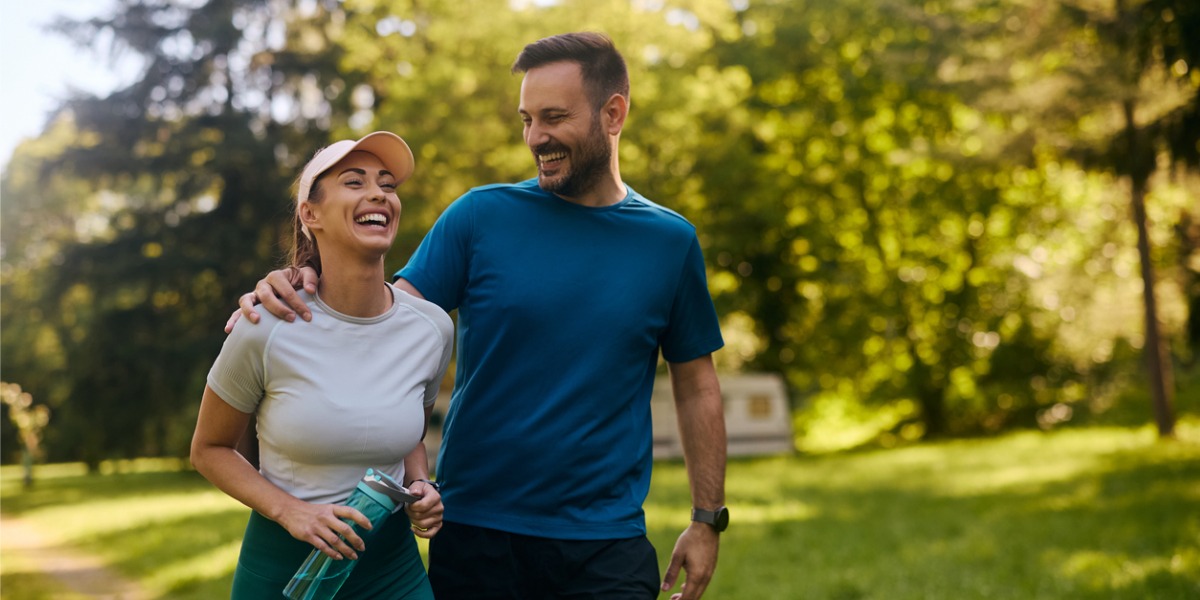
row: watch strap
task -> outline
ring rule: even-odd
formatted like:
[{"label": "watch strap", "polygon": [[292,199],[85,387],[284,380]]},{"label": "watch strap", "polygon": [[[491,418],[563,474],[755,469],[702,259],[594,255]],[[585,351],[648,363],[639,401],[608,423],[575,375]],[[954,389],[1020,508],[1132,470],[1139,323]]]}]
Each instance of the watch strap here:
[{"label": "watch strap", "polygon": [[440,492],[441,488],[440,484],[435,481],[429,479],[419,478],[411,481],[405,487],[410,487],[414,483],[419,481],[425,483],[431,487],[436,491]]}]

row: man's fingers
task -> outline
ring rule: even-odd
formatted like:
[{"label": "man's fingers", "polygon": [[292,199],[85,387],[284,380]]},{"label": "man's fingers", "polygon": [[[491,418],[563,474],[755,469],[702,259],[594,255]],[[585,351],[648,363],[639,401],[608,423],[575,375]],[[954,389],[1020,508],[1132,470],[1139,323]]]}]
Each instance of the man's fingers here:
[{"label": "man's fingers", "polygon": [[681,557],[676,553],[672,555],[671,560],[666,570],[664,579],[662,585],[662,591],[668,591],[673,588],[677,580],[682,563]]},{"label": "man's fingers", "polygon": [[240,308],[233,311],[226,324],[224,330],[226,334],[230,333],[237,322],[242,317],[242,313]]},{"label": "man's fingers", "polygon": [[240,295],[238,303],[240,308],[231,317],[226,326],[226,333],[230,332],[237,321],[243,316],[247,318],[252,323],[258,323],[260,318],[255,308],[257,301],[255,292]]},{"label": "man's fingers", "polygon": [[317,274],[316,270],[310,267],[305,267],[298,269],[299,275],[304,289],[310,293],[316,293],[319,279],[319,275]]},{"label": "man's fingers", "polygon": [[681,587],[681,593],[680,600],[699,600],[702,596],[707,587],[707,583],[701,584],[691,583],[685,582]]},{"label": "man's fingers", "polygon": [[306,321],[310,321],[312,317],[307,305],[295,290],[295,283],[289,275],[297,271],[293,268],[273,271],[256,286],[256,291],[266,310],[279,317],[292,322],[297,314]]},{"label": "man's fingers", "polygon": [[285,296],[282,300],[277,292],[285,295],[289,293],[295,296],[294,291],[289,287],[286,292],[279,292],[264,280],[259,282],[256,288],[256,293],[262,304],[262,308],[274,315],[289,322],[295,321],[297,314],[291,307]]}]

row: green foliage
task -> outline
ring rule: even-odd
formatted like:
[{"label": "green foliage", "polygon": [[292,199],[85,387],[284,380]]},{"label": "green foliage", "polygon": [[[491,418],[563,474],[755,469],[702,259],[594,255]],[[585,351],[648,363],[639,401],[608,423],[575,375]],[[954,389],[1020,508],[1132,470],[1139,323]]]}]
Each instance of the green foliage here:
[{"label": "green foliage", "polygon": [[[250,289],[269,258],[283,255],[280,243],[288,225],[288,184],[303,161],[324,141],[318,130],[339,121],[344,96],[313,106],[307,91],[323,78],[328,86],[349,85],[333,73],[338,53],[326,47],[274,49],[265,41],[248,39],[243,32],[288,26],[293,35],[321,26],[321,14],[304,21],[255,1],[214,0],[192,10],[158,3],[130,3],[114,17],[60,26],[84,44],[101,31],[113,34],[119,46],[144,54],[143,77],[107,98],[76,98],[66,105],[55,128],[74,131],[70,137],[55,136],[59,148],[38,161],[19,154],[4,182],[5,224],[18,228],[11,241],[5,229],[5,373],[46,399],[60,417],[47,437],[53,457],[81,458],[94,466],[104,457],[185,454],[205,374],[223,339],[221,327],[238,293]],[[281,124],[274,113],[289,108],[296,111]]]},{"label": "green foliage", "polygon": [[[700,154],[707,188],[732,191],[713,198],[702,220],[718,265],[712,284],[725,310],[753,314],[766,347],[753,363],[762,369],[787,371],[794,386],[819,402],[909,403],[927,436],[1001,427],[1008,420],[987,418],[1039,402],[1027,385],[1031,377],[1048,378],[1055,364],[1049,353],[1053,332],[1034,330],[1028,320],[1037,309],[1027,304],[1031,282],[1013,264],[1024,250],[1013,242],[1058,224],[1044,222],[1033,199],[1053,203],[1043,165],[1007,117],[981,103],[993,82],[954,73],[994,44],[1004,27],[975,14],[983,6],[945,7],[898,2],[754,3],[739,19],[757,31],[718,49],[724,63],[744,65],[754,86],[744,103],[746,129],[718,155]],[[1007,408],[996,406],[1002,393],[1013,399]],[[1068,372],[1048,384],[1058,388]]]},{"label": "green foliage", "polygon": [[[236,299],[284,255],[289,233],[289,184],[306,159],[325,142],[387,128],[405,136],[416,154],[417,172],[401,191],[406,213],[388,265],[398,269],[445,206],[475,184],[524,179],[534,174],[516,113],[520,77],[509,68],[523,44],[557,32],[588,29],[608,32],[625,53],[632,75],[632,111],[621,141],[622,175],[632,187],[697,223],[730,347],[717,358],[724,367],[784,372],[800,409],[838,418],[879,441],[986,432],[1036,424],[1055,404],[1102,404],[1131,370],[1142,343],[1135,243],[1119,178],[1130,157],[1111,152],[1122,122],[1111,103],[1136,91],[1148,140],[1137,160],[1178,167],[1154,171],[1147,200],[1149,233],[1163,293],[1161,321],[1182,363],[1194,359],[1200,327],[1200,213],[1194,167],[1197,66],[1194,6],[1168,0],[1128,1],[1129,20],[1116,20],[1102,2],[855,0],[506,2],[208,0],[193,5],[127,0],[111,16],[59,27],[85,47],[110,34],[117,49],[144,57],[142,77],[106,98],[74,97],[41,137],[20,147],[0,180],[4,374],[55,410],[45,443],[55,460],[184,454],[208,366],[224,340],[221,328]],[[1127,58],[1114,34],[1130,35],[1144,51]],[[3,457],[13,457],[12,436],[5,436]]]}]

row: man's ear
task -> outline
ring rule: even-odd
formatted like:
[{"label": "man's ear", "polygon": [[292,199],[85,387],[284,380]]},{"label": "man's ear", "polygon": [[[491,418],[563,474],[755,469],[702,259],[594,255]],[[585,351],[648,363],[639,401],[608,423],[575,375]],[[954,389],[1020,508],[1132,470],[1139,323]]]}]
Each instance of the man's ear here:
[{"label": "man's ear", "polygon": [[625,121],[628,114],[629,106],[629,102],[627,98],[620,94],[613,94],[601,108],[601,114],[605,120],[604,124],[608,135],[617,135],[621,133]]},{"label": "man's ear", "polygon": [[298,215],[302,223],[311,231],[320,229],[320,222],[317,214],[313,209],[313,205],[309,202],[305,201],[298,204]]}]

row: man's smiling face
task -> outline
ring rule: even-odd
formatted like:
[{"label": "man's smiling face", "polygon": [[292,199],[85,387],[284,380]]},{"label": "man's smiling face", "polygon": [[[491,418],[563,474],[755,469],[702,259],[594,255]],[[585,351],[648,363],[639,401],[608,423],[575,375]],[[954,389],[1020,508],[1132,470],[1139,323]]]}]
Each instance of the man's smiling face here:
[{"label": "man's smiling face", "polygon": [[568,199],[581,196],[593,187],[609,169],[612,153],[608,138],[601,126],[600,117],[586,93],[579,64],[571,61],[561,61],[529,69],[522,83],[519,111],[524,123],[524,138],[534,157],[538,167],[539,187]]}]

